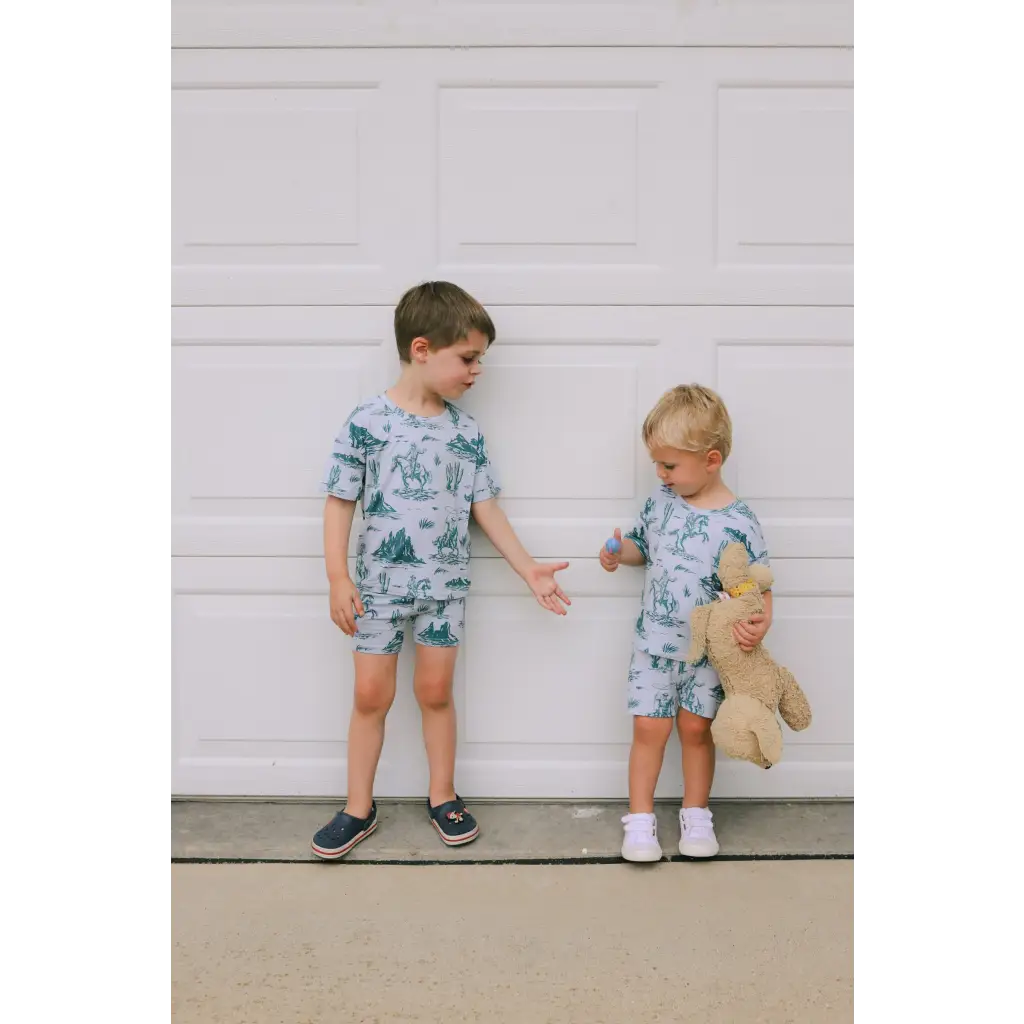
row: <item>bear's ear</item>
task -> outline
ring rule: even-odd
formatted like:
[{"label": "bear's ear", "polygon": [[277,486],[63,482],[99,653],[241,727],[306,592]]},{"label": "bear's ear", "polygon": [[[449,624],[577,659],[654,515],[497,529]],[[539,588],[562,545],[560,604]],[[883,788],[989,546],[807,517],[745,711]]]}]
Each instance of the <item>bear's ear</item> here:
[{"label": "bear's ear", "polygon": [[740,585],[748,578],[749,559],[746,548],[737,542],[730,542],[723,548],[718,561],[718,575],[726,584],[727,589]]},{"label": "bear's ear", "polygon": [[767,566],[762,565],[758,563],[754,563],[749,566],[749,572],[752,579],[757,583],[759,590],[763,593],[771,589],[774,581],[771,569]]}]

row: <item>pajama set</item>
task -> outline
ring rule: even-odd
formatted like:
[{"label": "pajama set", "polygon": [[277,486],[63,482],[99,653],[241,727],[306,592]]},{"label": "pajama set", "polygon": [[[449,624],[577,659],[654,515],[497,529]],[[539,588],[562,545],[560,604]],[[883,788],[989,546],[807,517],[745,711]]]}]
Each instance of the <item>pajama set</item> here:
[{"label": "pajama set", "polygon": [[447,402],[444,413],[433,417],[416,416],[401,409],[383,394],[355,408],[336,439],[321,489],[343,500],[361,501],[363,520],[357,543],[355,579],[365,611],[358,623],[355,649],[361,653],[396,654],[402,649],[407,623],[411,623],[416,643],[429,646],[458,646],[465,626],[464,598],[470,587],[470,512],[472,504],[499,496],[500,488],[475,419]]},{"label": "pajama set", "polygon": [[743,543],[752,562],[770,565],[759,521],[747,504],[738,500],[720,510],[697,509],[666,486],[660,486],[646,501],[641,515],[625,537],[633,541],[644,557],[646,568],[641,610],[635,625],[634,648],[628,679],[628,707],[633,715],[649,717],[675,717],[681,708],[706,718],[713,718],[724,696],[717,674],[704,657],[692,666],[683,660],[690,645],[690,618],[693,608],[719,599],[723,589],[717,573],[721,552],[729,542]]}]

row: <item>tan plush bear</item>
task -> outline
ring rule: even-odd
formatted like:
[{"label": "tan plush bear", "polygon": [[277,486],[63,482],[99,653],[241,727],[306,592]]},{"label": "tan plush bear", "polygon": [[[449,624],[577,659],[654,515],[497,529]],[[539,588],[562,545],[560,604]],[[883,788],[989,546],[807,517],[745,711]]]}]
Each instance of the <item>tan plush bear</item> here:
[{"label": "tan plush bear", "polygon": [[749,761],[766,769],[779,762],[782,755],[782,733],[775,714],[777,709],[788,726],[795,731],[805,730],[811,724],[811,709],[804,693],[791,673],[775,662],[761,643],[752,652],[743,652],[733,636],[733,625],[765,610],[762,593],[771,587],[773,578],[769,567],[749,563],[746,549],[741,543],[730,543],[721,553],[718,574],[723,590],[730,598],[696,607],[691,614],[691,647],[686,659],[692,665],[706,654],[719,676],[725,698],[713,722],[712,734],[715,745],[730,757]]}]

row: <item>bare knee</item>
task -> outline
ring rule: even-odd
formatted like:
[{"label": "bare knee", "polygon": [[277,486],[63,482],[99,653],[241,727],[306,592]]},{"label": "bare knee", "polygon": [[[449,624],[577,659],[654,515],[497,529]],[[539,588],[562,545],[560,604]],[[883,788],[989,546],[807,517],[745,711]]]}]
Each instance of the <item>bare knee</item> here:
[{"label": "bare knee", "polygon": [[382,659],[379,665],[376,660],[365,660],[374,656],[367,655],[357,660],[356,673],[353,697],[354,712],[361,715],[382,717],[386,715],[392,704],[395,696],[395,659]]},{"label": "bare knee", "polygon": [[678,716],[678,728],[680,740],[683,744],[700,745],[712,743],[711,728],[712,720],[691,713],[683,709]]},{"label": "bare knee", "polygon": [[672,729],[672,718],[660,718],[641,716],[634,716],[634,726],[633,733],[634,743],[655,748],[664,748]]},{"label": "bare knee", "polygon": [[415,678],[414,687],[416,698],[422,710],[440,711],[448,708],[452,701],[452,678],[450,674],[441,674],[429,673],[420,675]]},{"label": "bare knee", "polygon": [[387,688],[366,683],[357,683],[354,692],[354,708],[357,713],[368,716],[385,716],[393,703],[394,693]]}]

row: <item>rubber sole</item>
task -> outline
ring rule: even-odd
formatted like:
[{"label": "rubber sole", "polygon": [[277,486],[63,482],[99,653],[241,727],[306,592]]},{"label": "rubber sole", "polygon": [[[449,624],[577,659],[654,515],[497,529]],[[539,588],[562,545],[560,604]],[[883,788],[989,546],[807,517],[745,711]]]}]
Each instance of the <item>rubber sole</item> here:
[{"label": "rubber sole", "polygon": [[336,849],[328,850],[318,847],[315,842],[311,842],[311,848],[313,853],[318,857],[325,860],[337,860],[343,857],[357,845],[369,836],[376,830],[378,822],[375,820],[370,827],[360,833],[342,847]]}]

